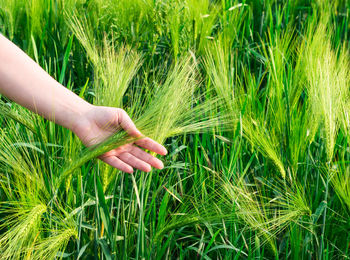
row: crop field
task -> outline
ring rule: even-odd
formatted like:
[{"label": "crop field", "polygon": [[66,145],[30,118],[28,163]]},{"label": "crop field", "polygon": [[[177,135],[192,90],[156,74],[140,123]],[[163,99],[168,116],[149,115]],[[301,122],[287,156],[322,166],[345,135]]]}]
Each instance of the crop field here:
[{"label": "crop field", "polygon": [[164,169],[128,174],[107,165],[96,158],[111,149],[133,141],[124,131],[117,131],[110,139],[92,148],[86,148],[72,132],[40,117],[3,96],[0,102],[0,259],[311,259],[350,259],[350,62],[349,58],[350,2],[346,0],[297,0],[293,1],[247,0],[0,0],[0,32],[23,50],[56,80],[92,104],[124,108],[142,133],[165,145],[169,154],[160,158],[164,163]]}]

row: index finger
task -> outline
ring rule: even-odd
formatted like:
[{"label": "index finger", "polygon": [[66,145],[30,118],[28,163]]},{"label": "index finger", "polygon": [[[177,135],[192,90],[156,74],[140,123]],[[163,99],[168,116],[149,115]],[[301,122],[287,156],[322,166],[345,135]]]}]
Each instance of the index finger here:
[{"label": "index finger", "polygon": [[135,141],[135,144],[143,148],[151,151],[156,153],[160,155],[166,155],[167,153],[167,152],[166,148],[157,142],[153,140],[150,138],[146,137],[139,140]]}]

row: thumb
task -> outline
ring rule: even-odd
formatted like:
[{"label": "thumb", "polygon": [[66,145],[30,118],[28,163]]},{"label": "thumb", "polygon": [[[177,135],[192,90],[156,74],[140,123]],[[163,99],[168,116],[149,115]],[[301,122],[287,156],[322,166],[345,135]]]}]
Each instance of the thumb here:
[{"label": "thumb", "polygon": [[129,116],[126,112],[126,111],[122,109],[118,109],[118,115],[117,113],[118,119],[118,123],[130,136],[135,137],[140,137],[142,136],[141,132],[137,129],[135,125]]}]

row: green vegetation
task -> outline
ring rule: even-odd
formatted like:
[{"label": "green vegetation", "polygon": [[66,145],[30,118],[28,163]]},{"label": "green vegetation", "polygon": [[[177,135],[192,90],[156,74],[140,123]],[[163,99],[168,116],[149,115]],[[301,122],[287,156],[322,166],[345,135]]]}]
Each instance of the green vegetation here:
[{"label": "green vegetation", "polygon": [[349,59],[350,3],[345,0],[274,1],[194,0],[179,1],[161,0],[2,0],[0,4],[0,32],[17,44],[57,80],[88,101],[97,105],[121,107],[127,111],[142,132],[166,146],[170,153],[164,158],[166,168],[160,171],[123,173],[99,161],[94,157],[131,140],[122,132],[117,132],[111,139],[88,151],[71,132],[39,117],[5,98],[1,98],[0,129],[0,259],[91,259],[253,259],[346,259],[350,257],[350,120],[350,63]]}]

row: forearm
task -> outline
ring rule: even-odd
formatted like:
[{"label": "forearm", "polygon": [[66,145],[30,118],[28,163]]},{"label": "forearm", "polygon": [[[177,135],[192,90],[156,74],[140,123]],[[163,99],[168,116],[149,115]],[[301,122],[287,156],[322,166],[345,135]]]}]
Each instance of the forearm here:
[{"label": "forearm", "polygon": [[45,71],[20,49],[0,34],[0,93],[19,104],[48,119],[69,129],[72,129],[79,118],[90,109],[91,105],[69,90],[60,84],[49,75]]}]

